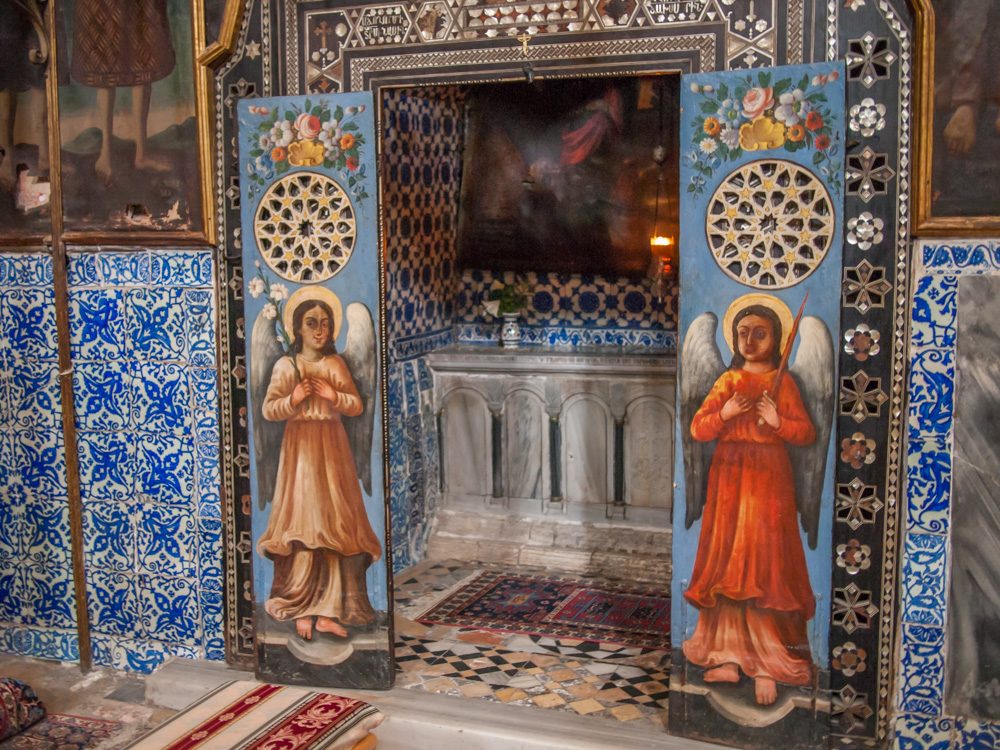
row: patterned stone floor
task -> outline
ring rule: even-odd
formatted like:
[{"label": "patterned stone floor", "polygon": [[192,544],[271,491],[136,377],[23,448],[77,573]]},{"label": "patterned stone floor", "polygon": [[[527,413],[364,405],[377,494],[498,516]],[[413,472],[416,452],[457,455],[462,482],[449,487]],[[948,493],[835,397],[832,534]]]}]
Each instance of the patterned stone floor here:
[{"label": "patterned stone floor", "polygon": [[[647,722],[662,730],[666,722],[669,687],[669,651],[598,644],[569,639],[501,633],[443,625],[425,626],[414,619],[479,571],[497,566],[457,561],[428,561],[401,572],[395,578],[397,686],[455,696],[569,712],[607,720]],[[542,569],[519,567],[515,571],[530,574],[553,573]]]}]

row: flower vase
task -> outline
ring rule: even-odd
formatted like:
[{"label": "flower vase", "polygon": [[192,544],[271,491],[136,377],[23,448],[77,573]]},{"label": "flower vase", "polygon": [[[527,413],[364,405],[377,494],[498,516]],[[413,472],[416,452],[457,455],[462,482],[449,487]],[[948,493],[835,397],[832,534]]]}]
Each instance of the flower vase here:
[{"label": "flower vase", "polygon": [[516,348],[520,346],[521,330],[518,320],[519,315],[516,313],[502,313],[502,319],[500,341],[501,346],[505,348]]}]

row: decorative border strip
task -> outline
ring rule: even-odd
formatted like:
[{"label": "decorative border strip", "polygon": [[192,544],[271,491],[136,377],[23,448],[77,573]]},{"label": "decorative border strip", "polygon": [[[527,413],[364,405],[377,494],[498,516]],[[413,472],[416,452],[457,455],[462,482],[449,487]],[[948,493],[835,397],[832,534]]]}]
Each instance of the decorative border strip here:
[{"label": "decorative border strip", "polygon": [[1000,747],[1000,724],[944,715],[944,647],[948,591],[947,582],[952,483],[952,463],[958,281],[961,275],[1000,274],[1000,244],[979,242],[966,244],[917,243],[913,270],[914,290],[908,353],[910,361],[908,423],[906,519],[902,560],[900,650],[894,746],[961,750]]},{"label": "decorative border strip", "polygon": [[[583,346],[634,347],[665,352],[677,352],[677,335],[675,330],[624,328],[556,327],[541,327],[521,325],[521,344],[529,346],[543,346],[573,348]],[[460,323],[455,326],[457,343],[467,344],[499,344],[499,324],[484,324]]]},{"label": "decorative border strip", "polygon": [[441,330],[428,332],[406,337],[399,337],[392,342],[392,349],[391,356],[393,362],[401,362],[419,357],[433,350],[453,343],[455,336],[453,329],[449,327]]}]

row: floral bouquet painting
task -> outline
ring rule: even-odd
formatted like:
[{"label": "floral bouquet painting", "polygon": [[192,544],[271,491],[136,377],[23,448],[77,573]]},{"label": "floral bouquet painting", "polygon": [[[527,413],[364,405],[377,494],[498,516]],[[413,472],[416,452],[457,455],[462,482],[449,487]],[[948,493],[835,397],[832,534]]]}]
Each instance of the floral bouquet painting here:
[{"label": "floral bouquet painting", "polygon": [[320,167],[341,172],[354,199],[369,197],[363,187],[364,171],[360,154],[365,141],[360,124],[353,118],[364,111],[364,105],[332,108],[323,101],[315,103],[307,99],[301,105],[293,104],[283,107],[250,106],[247,111],[262,118],[250,136],[254,140],[250,145],[247,170],[250,181],[249,194],[251,198],[276,176],[281,176],[294,167]]},{"label": "floral bouquet painting", "polygon": [[803,76],[798,80],[788,77],[773,81],[771,72],[752,74],[734,86],[691,84],[691,91],[702,96],[692,124],[693,132],[691,147],[683,159],[695,172],[686,188],[689,193],[699,195],[704,192],[708,180],[724,163],[741,157],[745,152],[779,150],[791,153],[807,148],[815,150],[812,162],[832,186],[839,189],[841,181],[841,163],[838,158],[840,134],[831,130],[832,111],[825,87],[839,78],[839,72],[833,71],[827,75]]}]

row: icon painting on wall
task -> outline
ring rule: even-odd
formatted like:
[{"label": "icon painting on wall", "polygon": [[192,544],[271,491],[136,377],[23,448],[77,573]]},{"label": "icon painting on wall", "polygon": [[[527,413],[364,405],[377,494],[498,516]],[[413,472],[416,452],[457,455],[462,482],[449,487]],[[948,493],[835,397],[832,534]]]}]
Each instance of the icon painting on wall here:
[{"label": "icon painting on wall", "polygon": [[382,429],[377,346],[378,266],[375,223],[371,99],[367,93],[244,101],[240,106],[245,281],[254,505],[255,592],[260,675],[272,680],[343,687],[384,688],[391,684],[383,474],[380,442],[373,439]]},{"label": "icon painting on wall", "polygon": [[764,748],[782,740],[803,747],[824,747],[826,728],[814,718],[828,680],[833,459],[836,365],[833,331],[839,330],[843,183],[844,86],[841,64],[823,64],[684,76],[681,89],[682,120],[680,312],[679,457],[675,503],[685,522],[674,526],[673,680],[679,687],[669,712],[675,728],[693,736]]},{"label": "icon painting on wall", "polygon": [[202,5],[181,0],[61,0],[57,22],[68,43],[59,53],[68,73],[60,78],[59,117],[62,147],[62,176],[67,231],[142,230],[200,231],[202,227],[202,185],[197,121],[192,9]]}]

